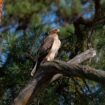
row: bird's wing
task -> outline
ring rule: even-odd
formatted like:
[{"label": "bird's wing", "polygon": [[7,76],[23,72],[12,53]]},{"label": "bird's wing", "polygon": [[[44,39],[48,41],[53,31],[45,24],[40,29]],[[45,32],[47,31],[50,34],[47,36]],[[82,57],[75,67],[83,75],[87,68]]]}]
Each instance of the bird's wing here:
[{"label": "bird's wing", "polygon": [[38,51],[39,60],[40,58],[44,58],[49,52],[52,47],[52,46],[54,42],[54,38],[49,36],[44,40],[44,41]]},{"label": "bird's wing", "polygon": [[31,76],[33,76],[38,68],[39,68],[40,64],[44,59],[47,55],[52,47],[54,40],[54,39],[55,38],[51,37],[48,36],[44,41],[38,50],[36,61],[36,63],[32,71],[31,72]]}]

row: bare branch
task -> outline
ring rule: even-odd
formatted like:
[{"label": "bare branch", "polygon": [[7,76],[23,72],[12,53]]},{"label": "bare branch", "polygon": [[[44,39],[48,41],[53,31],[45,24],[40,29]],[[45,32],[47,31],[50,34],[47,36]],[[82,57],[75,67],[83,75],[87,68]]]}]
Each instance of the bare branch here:
[{"label": "bare branch", "polygon": [[39,70],[38,70],[37,74],[31,82],[23,89],[15,100],[14,99],[14,104],[11,105],[26,105],[30,100],[33,95],[36,96],[40,93],[42,89],[45,89],[50,82],[52,78],[55,74],[63,74],[64,76],[71,77],[78,77],[87,78],[87,79],[95,81],[100,83],[105,84],[105,71],[99,70],[97,70],[93,68],[85,66],[77,65],[73,64],[69,64],[65,62],[61,61],[56,61],[52,62],[48,62],[40,66]]},{"label": "bare branch", "polygon": [[74,63],[79,64],[95,56],[96,56],[96,49],[95,51],[92,47],[91,49],[87,50],[84,52],[78,55],[66,63]]},{"label": "bare branch", "polygon": [[[76,56],[72,59],[67,62],[67,63],[71,64],[75,64],[73,63],[78,64],[79,64],[89,59],[94,57],[95,55],[96,57],[96,50],[95,50],[92,48],[89,49],[82,53]],[[54,81],[63,76],[61,75],[63,74],[58,74],[54,75],[54,77],[52,79],[52,81]]]},{"label": "bare branch", "polygon": [[[105,84],[105,71],[101,70],[97,70],[93,68],[86,66],[79,65],[75,64],[69,64],[63,61],[53,61],[55,62],[50,62],[45,64],[44,65],[43,67],[45,67],[44,69],[44,70],[47,69],[49,70],[50,70],[50,68],[49,66],[52,65],[51,66],[53,70],[53,72],[55,67],[55,70],[56,68],[55,73],[59,73],[65,75],[63,76],[68,76],[68,77],[72,76],[73,78],[73,76],[86,78],[87,79],[95,81],[103,84],[104,82]],[[46,67],[48,66],[49,68],[49,69],[47,68]],[[54,66],[54,67],[53,69],[53,64]],[[49,65],[47,65],[46,64],[47,64]]]},{"label": "bare branch", "polygon": [[[71,77],[72,76],[78,76],[84,78],[82,77],[89,79],[102,83],[104,82],[103,80],[105,79],[103,74],[105,74],[105,73],[100,73],[100,71],[96,71],[95,69],[87,67],[71,64],[72,63],[79,63],[83,62],[83,61],[88,59],[92,57],[93,57],[95,50],[91,49],[89,50],[88,50],[81,54],[77,56],[73,59],[72,59],[71,63],[70,61],[67,63],[62,61],[58,61],[50,62],[46,63],[40,67],[36,75],[28,84],[19,94],[15,99],[13,103],[11,104],[14,105],[27,105],[33,98],[31,97],[36,96],[39,94],[40,94],[41,90],[45,89],[45,87],[47,87],[49,83],[50,83],[55,80],[64,75],[65,76]],[[83,60],[77,60],[79,59],[81,58],[79,57],[86,58]],[[85,57],[84,55],[85,53]]]},{"label": "bare branch", "polygon": [[53,73],[49,73],[47,74],[42,71],[39,72],[41,73],[37,73],[39,74],[29,82],[26,86],[19,94],[15,99],[13,103],[11,104],[14,105],[27,105],[30,101],[31,99],[32,101],[32,97],[37,96],[38,96],[43,89],[45,89],[45,87],[47,87],[51,80],[53,75],[55,75]]}]

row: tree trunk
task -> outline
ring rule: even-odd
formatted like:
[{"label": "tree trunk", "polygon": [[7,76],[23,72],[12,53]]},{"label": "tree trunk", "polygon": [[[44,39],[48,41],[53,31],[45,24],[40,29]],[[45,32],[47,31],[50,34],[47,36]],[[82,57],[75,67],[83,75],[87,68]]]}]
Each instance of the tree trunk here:
[{"label": "tree trunk", "polygon": [[37,72],[35,76],[25,87],[14,100],[15,101],[11,104],[14,105],[27,105],[33,98],[34,97],[38,96],[42,90],[43,91],[48,85],[48,84],[62,76],[73,77],[80,77],[95,81],[103,84],[104,82],[105,84],[105,71],[99,70],[97,70],[93,68],[85,66],[79,65],[77,64],[81,63],[86,60],[95,56],[95,50],[91,49],[88,50],[81,54],[77,56],[73,59],[67,62],[56,60],[52,62],[46,62],[45,64],[41,65]]}]

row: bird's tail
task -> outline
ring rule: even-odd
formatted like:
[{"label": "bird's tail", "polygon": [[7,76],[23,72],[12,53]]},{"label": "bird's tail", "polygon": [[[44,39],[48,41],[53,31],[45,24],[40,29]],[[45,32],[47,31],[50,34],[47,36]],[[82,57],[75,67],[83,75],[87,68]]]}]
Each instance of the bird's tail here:
[{"label": "bird's tail", "polygon": [[36,61],[35,65],[32,71],[31,72],[31,76],[34,76],[37,70],[38,70],[43,59],[39,57],[39,54],[37,54]]},{"label": "bird's tail", "polygon": [[31,72],[31,76],[34,76],[35,73],[37,68],[38,62],[37,60],[36,63],[32,71]]}]

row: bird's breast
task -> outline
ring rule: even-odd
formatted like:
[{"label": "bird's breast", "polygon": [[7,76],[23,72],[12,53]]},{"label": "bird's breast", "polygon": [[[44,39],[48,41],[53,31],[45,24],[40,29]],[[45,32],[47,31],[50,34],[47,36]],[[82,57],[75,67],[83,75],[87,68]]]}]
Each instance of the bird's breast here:
[{"label": "bird's breast", "polygon": [[54,40],[54,42],[51,49],[52,52],[57,52],[60,47],[60,43],[61,45],[60,40],[56,40],[58,39]]},{"label": "bird's breast", "polygon": [[47,56],[47,61],[51,61],[54,60],[55,56],[56,56],[61,45],[61,44],[60,40],[56,38],[53,43],[51,50],[50,50],[48,55]]}]

